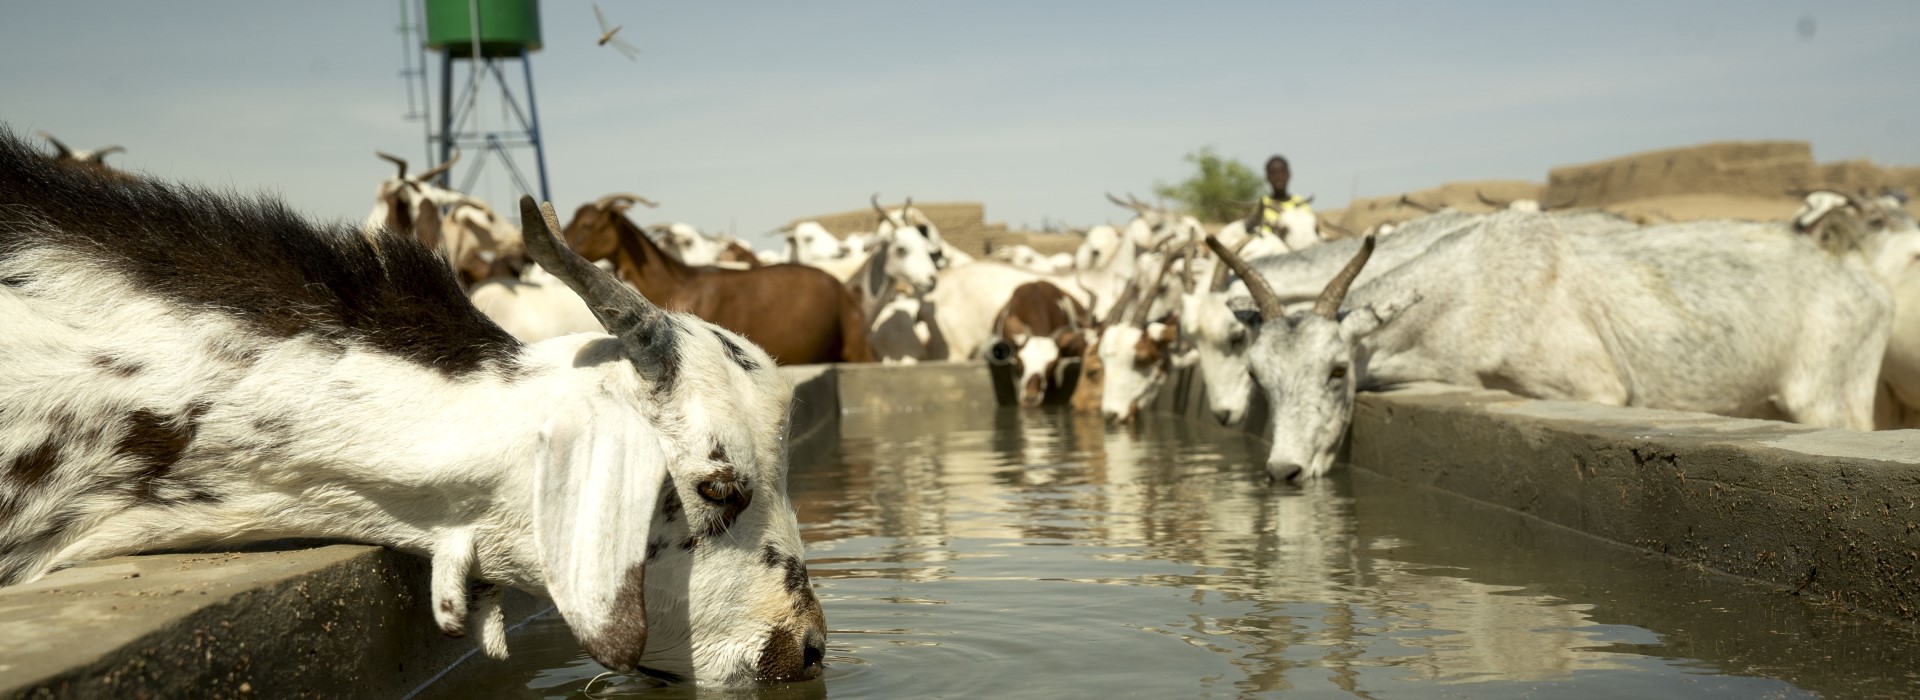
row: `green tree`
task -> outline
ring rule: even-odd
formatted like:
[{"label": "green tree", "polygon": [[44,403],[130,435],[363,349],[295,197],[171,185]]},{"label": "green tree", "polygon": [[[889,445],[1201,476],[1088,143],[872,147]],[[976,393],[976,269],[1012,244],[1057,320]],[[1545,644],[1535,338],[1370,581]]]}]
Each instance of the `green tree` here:
[{"label": "green tree", "polygon": [[1266,183],[1252,168],[1236,160],[1222,157],[1209,145],[1187,155],[1185,160],[1197,167],[1197,172],[1185,180],[1174,184],[1156,183],[1154,190],[1157,195],[1180,203],[1187,213],[1208,222],[1225,222],[1245,218],[1251,204],[1261,196]]}]

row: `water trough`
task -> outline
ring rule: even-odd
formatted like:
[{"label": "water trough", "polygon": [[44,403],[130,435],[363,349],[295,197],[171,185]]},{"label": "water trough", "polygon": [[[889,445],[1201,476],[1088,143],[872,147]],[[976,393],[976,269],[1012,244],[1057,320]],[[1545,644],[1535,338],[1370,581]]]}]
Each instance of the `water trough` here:
[{"label": "water trough", "polygon": [[[1744,577],[1851,612],[1915,625],[1920,614],[1920,432],[1850,433],[1691,414],[1524,400],[1496,392],[1427,388],[1360,397],[1347,460],[1389,479],[1450,492],[1706,569]],[[58,572],[32,584],[0,590],[0,697],[315,695],[370,697],[407,695],[471,654],[469,641],[443,638],[430,623],[424,562],[375,547],[292,543],[265,552],[164,554],[113,559]],[[793,440],[803,445],[836,433],[842,415],[994,405],[989,369],[982,364],[926,364],[913,366],[811,366],[785,370],[796,385]],[[1186,380],[1164,393],[1158,410],[1201,420],[1201,388]],[[539,615],[544,603],[521,595],[509,607],[510,624]],[[1264,422],[1256,410],[1247,429],[1257,434]]]}]

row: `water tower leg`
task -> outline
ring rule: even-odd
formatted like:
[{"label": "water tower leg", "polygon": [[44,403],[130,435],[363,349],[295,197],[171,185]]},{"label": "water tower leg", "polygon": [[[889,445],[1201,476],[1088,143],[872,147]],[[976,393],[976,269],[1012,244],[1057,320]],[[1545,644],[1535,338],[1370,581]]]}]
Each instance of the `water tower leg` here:
[{"label": "water tower leg", "polygon": [[529,55],[523,50],[520,54],[527,93],[527,103],[529,118],[528,132],[533,144],[541,197],[542,201],[551,201],[546,163],[544,156],[544,141],[540,128],[537,109],[537,101],[534,90],[534,82],[531,72]]},{"label": "water tower leg", "polygon": [[[449,50],[441,52],[442,61],[440,104],[441,125],[439,137],[440,155],[438,162],[446,162],[451,156],[455,136],[452,132],[453,127],[452,96],[453,59]],[[443,188],[449,187],[451,172],[440,174],[439,185]]]}]

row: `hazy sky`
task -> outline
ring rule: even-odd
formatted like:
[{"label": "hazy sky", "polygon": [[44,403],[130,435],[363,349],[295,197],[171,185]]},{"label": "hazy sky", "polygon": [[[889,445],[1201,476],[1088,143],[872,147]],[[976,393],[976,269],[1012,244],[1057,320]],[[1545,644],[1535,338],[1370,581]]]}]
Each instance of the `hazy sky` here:
[{"label": "hazy sky", "polygon": [[[598,33],[588,3],[547,1],[542,10],[546,48],[533,57],[555,202],[563,210],[610,191],[635,191],[663,202],[653,218],[757,235],[795,216],[864,206],[868,194],[987,202],[989,220],[1038,224],[1043,216],[1081,224],[1121,218],[1101,192],[1138,191],[1185,175],[1182,155],[1205,144],[1254,165],[1277,151],[1294,161],[1295,188],[1325,205],[1464,179],[1544,179],[1548,167],[1718,139],[1808,139],[1820,160],[1868,157],[1885,164],[1920,165],[1920,2],[1815,2],[1157,3],[641,3],[604,0],[600,5],[643,52],[637,64],[592,43]],[[47,129],[75,147],[128,146],[113,162],[164,177],[276,192],[315,216],[362,219],[390,166],[371,155],[376,147],[424,161],[421,123],[405,121],[397,0],[310,2],[10,2],[0,7],[0,119],[19,132]],[[473,192],[505,208],[516,192],[502,175]]]}]

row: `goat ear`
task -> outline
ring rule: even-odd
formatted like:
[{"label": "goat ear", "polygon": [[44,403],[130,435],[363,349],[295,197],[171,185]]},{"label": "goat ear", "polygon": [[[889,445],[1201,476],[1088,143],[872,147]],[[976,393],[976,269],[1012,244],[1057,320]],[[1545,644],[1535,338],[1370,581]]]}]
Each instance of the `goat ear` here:
[{"label": "goat ear", "polygon": [[1400,313],[1421,300],[1421,296],[1416,291],[1384,302],[1369,303],[1343,313],[1339,320],[1341,332],[1351,339],[1358,339],[1367,336],[1394,320]]},{"label": "goat ear", "polygon": [[1077,358],[1085,353],[1086,345],[1086,337],[1078,330],[1065,330],[1055,333],[1055,340],[1060,349],[1061,358]]},{"label": "goat ear", "polygon": [[537,546],[547,592],[581,644],[596,661],[617,672],[632,673],[641,660],[648,639],[643,577],[650,530],[668,473],[663,436],[629,411],[594,405],[588,410],[561,413],[543,427],[535,467],[534,514]]},{"label": "goat ear", "polygon": [[1251,328],[1258,328],[1265,321],[1256,304],[1249,296],[1239,296],[1228,300],[1226,304],[1229,310],[1239,322]]},{"label": "goat ear", "polygon": [[1171,344],[1179,341],[1179,313],[1172,313],[1160,324],[1154,335],[1158,341],[1164,344]]},{"label": "goat ear", "polygon": [[[421,199],[415,208],[413,230],[417,240],[430,249],[439,250],[442,244],[442,222],[438,206],[429,199]],[[448,261],[457,264],[456,260]]]},{"label": "goat ear", "polygon": [[1154,343],[1162,345],[1167,345],[1177,340],[1177,327],[1173,321],[1150,323],[1145,329],[1145,336]]}]

